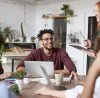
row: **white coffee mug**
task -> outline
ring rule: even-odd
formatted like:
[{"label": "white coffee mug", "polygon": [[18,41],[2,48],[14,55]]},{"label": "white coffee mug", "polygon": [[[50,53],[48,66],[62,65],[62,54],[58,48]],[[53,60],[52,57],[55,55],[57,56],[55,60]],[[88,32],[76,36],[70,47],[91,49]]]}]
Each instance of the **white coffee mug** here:
[{"label": "white coffee mug", "polygon": [[55,84],[57,85],[61,85],[63,81],[63,73],[56,73],[55,76]]}]

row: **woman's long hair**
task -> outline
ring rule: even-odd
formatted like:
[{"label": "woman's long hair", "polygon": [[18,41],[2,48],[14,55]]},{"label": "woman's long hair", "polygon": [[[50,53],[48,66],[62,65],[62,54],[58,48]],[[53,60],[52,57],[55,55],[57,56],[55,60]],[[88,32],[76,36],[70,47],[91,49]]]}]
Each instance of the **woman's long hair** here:
[{"label": "woman's long hair", "polygon": [[95,45],[96,49],[95,47],[95,52],[98,53],[100,49],[100,35],[98,38],[97,36],[96,43],[96,47]]},{"label": "woman's long hair", "polygon": [[[100,20],[97,25],[97,31],[100,31]],[[96,3],[95,6],[98,6],[100,9],[100,1]]]},{"label": "woman's long hair", "polygon": [[[95,48],[95,52],[98,53],[100,49],[100,36],[97,36],[96,41]],[[97,31],[100,32],[100,21],[98,21],[97,26]],[[96,3],[96,6],[100,7],[100,1]]]}]

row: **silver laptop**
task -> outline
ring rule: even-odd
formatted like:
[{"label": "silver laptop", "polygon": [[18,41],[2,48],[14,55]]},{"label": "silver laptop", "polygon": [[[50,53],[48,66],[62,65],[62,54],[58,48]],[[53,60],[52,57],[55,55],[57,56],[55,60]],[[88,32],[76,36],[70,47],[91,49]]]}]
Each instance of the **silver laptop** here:
[{"label": "silver laptop", "polygon": [[43,77],[45,78],[47,83],[48,83],[48,85],[51,89],[62,90],[66,90],[67,88],[66,87],[62,85],[58,86],[53,85],[48,74],[45,69],[45,68],[40,65],[40,67],[43,73]]},{"label": "silver laptop", "polygon": [[49,76],[45,69],[45,68],[40,65],[41,70],[43,74],[43,76],[46,80],[46,81],[50,88],[53,88],[53,86]]},{"label": "silver laptop", "polygon": [[28,74],[34,78],[39,78],[43,77],[43,73],[41,69],[40,65],[45,69],[49,76],[50,77],[52,78],[54,74],[54,66],[53,62],[47,61],[24,61],[25,65],[25,69],[27,74]]}]

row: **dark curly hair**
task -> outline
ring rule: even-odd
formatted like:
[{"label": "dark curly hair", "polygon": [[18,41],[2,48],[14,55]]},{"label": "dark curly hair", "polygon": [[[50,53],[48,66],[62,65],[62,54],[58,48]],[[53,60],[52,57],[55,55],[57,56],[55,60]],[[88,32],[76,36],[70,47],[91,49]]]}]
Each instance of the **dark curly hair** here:
[{"label": "dark curly hair", "polygon": [[54,35],[54,31],[50,29],[43,29],[45,30],[40,30],[39,34],[37,36],[40,41],[42,39],[42,35],[48,33],[52,35],[53,36]]}]

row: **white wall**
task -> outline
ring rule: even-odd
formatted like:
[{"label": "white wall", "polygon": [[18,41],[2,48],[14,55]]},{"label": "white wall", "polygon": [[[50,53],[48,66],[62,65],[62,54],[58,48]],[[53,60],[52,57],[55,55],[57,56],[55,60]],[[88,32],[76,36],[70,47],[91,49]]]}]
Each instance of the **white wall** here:
[{"label": "white wall", "polygon": [[[45,23],[48,24],[47,27],[48,28],[54,29],[52,27],[53,23],[50,19],[46,20],[42,19],[42,15],[45,14],[56,14],[61,13],[61,10],[60,10],[62,6],[62,4],[69,4],[70,6],[74,11],[75,15],[77,15],[77,16],[72,18],[71,21],[71,23],[67,25],[67,33],[70,33],[70,31],[81,31],[85,37],[86,39],[87,37],[87,16],[92,14],[93,16],[94,14],[94,12],[93,11],[95,7],[95,3],[100,0],[73,0],[75,1],[64,2],[60,2],[52,4],[49,4],[36,6],[36,26],[35,30],[36,34],[40,31],[39,30],[46,28],[44,26]],[[86,54],[78,50],[71,47],[67,44],[67,45],[66,49],[71,58],[73,58],[74,61],[77,67],[78,73],[81,74],[86,74]],[[81,37],[81,43],[83,39]]]},{"label": "white wall", "polygon": [[0,22],[2,27],[11,26],[11,28],[19,33],[21,33],[20,25],[22,21],[26,26],[27,32],[25,33],[29,33],[25,35],[30,35],[30,37],[32,33],[33,34],[35,30],[34,31],[35,27],[35,6],[29,5],[24,5],[16,3],[13,3],[9,2],[11,3],[7,2],[0,2]]}]

